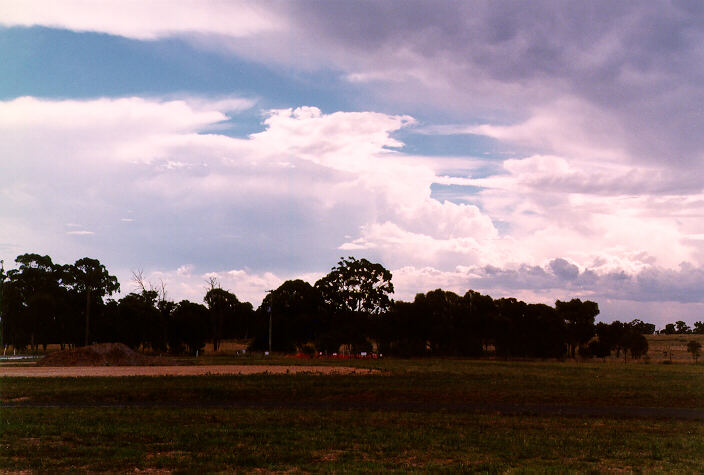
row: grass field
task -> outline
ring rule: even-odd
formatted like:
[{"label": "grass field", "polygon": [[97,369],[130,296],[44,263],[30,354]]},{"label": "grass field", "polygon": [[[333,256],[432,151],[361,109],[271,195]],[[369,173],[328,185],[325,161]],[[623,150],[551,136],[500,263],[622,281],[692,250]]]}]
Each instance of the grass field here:
[{"label": "grass field", "polygon": [[[481,361],[445,359],[411,360],[351,360],[351,364],[382,369],[385,375],[361,376],[290,375],[98,378],[0,378],[0,470],[81,471],[183,470],[190,471],[390,471],[487,471],[636,470],[693,472],[704,468],[704,365]],[[289,357],[265,361],[291,364]]]},{"label": "grass field", "polygon": [[413,470],[484,471],[495,472],[513,469],[544,470],[577,470],[636,469],[692,472],[701,469],[704,446],[704,430],[701,423],[659,420],[630,420],[574,417],[514,416],[469,413],[337,410],[185,408],[124,408],[83,408],[67,409],[17,408],[2,414],[2,466],[7,470],[27,469],[49,471],[74,469],[86,471],[152,469],[197,471],[248,470],[362,471]]}]

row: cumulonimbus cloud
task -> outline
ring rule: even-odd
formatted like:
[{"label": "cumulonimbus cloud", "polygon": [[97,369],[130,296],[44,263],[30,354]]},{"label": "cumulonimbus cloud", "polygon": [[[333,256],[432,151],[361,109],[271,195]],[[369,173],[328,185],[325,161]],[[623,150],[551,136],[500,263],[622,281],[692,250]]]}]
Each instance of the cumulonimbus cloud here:
[{"label": "cumulonimbus cloud", "polygon": [[[412,117],[368,112],[326,114],[313,107],[267,111],[262,131],[240,139],[209,131],[213,125],[238,118],[220,101],[189,101],[130,98],[52,101],[33,97],[0,102],[2,161],[0,169],[9,182],[3,189],[3,238],[0,246],[24,240],[68,263],[85,254],[102,256],[111,268],[151,268],[168,272],[174,295],[195,293],[192,282],[211,272],[238,287],[233,290],[254,299],[263,286],[275,285],[284,276],[323,273],[343,254],[358,254],[379,260],[395,271],[401,297],[438,286],[530,295],[577,295],[644,301],[654,296],[698,303],[693,291],[701,281],[702,254],[697,221],[663,214],[665,195],[607,196],[589,188],[590,167],[580,170],[563,158],[538,156],[506,161],[501,176],[475,180],[471,175],[477,159],[468,160],[467,177],[446,178],[431,157],[405,154],[395,132],[414,127]],[[474,183],[480,190],[468,193],[464,203],[435,200],[430,187],[437,182]],[[587,181],[579,193],[550,183],[550,177]],[[84,236],[65,233],[65,223],[78,222],[95,234]],[[45,229],[43,240],[31,235],[31,229]],[[704,200],[690,202],[693,217]],[[185,262],[199,263],[197,268],[178,268]]]}]

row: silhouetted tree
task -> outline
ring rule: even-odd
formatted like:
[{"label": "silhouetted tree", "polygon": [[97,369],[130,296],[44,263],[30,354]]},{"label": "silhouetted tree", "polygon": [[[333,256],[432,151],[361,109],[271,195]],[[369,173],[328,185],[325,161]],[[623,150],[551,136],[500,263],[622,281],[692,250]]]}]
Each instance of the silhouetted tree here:
[{"label": "silhouetted tree", "polygon": [[380,353],[391,354],[405,357],[426,355],[428,351],[431,321],[420,307],[414,302],[395,301],[391,310],[378,327],[377,336]]},{"label": "silhouetted tree", "polygon": [[687,334],[691,333],[691,330],[689,326],[683,321],[677,321],[675,322],[676,332],[678,334]]},{"label": "silhouetted tree", "polygon": [[590,341],[588,347],[588,355],[601,358],[605,358],[609,357],[611,353],[611,349],[607,343],[603,342],[600,338],[595,340]]},{"label": "silhouetted tree", "polygon": [[628,325],[636,331],[641,334],[653,334],[655,331],[655,324],[645,323],[639,319],[635,319],[628,324]]},{"label": "silhouetted tree", "polygon": [[303,280],[287,280],[264,298],[256,313],[256,324],[254,338],[251,348],[261,350],[268,349],[269,323],[269,316],[271,312],[272,324],[272,350],[277,351],[301,351],[305,344],[312,343],[320,350],[331,351],[338,350],[329,346],[323,335],[330,331],[328,317],[323,306],[323,301],[319,290]]},{"label": "silhouetted tree", "polygon": [[616,356],[620,357],[622,351],[624,351],[623,342],[623,337],[625,330],[625,325],[617,320],[609,324],[602,322],[597,323],[595,329],[596,334],[601,345],[608,349],[610,354],[611,351],[616,351]]},{"label": "silhouetted tree", "polygon": [[113,334],[111,340],[122,342],[133,348],[137,348],[141,345],[148,346],[157,351],[163,351],[166,347],[162,325],[161,313],[156,306],[156,299],[151,297],[150,293],[131,293],[120,299],[118,306],[118,320],[113,325]]},{"label": "silhouetted tree", "polygon": [[469,342],[463,340],[465,336],[458,330],[462,317],[463,309],[461,297],[453,292],[437,289],[423,294],[417,294],[414,301],[419,311],[429,319],[429,328],[428,339],[431,355],[460,355],[464,353],[464,345],[469,346]]},{"label": "silhouetted tree", "polygon": [[181,344],[185,344],[190,354],[196,354],[196,352],[202,352],[209,333],[208,329],[209,315],[208,309],[203,305],[194,303],[186,300],[183,300],[177,304],[172,313],[173,331],[176,333],[170,337],[170,342],[176,349]]},{"label": "silhouetted tree", "polygon": [[97,300],[101,301],[104,296],[119,292],[120,287],[117,278],[109,274],[106,268],[98,260],[85,257],[76,261],[73,266],[64,266],[64,278],[66,283],[71,287],[73,291],[83,296],[85,303],[85,332],[84,345],[90,344],[90,327],[91,305]]},{"label": "silhouetted tree", "polygon": [[529,357],[552,358],[560,358],[564,357],[567,349],[567,332],[566,323],[553,307],[543,304],[529,304],[526,309],[526,332],[525,339],[528,344],[524,346],[525,350],[524,355]]},{"label": "silhouetted tree", "polygon": [[211,339],[213,346],[213,351],[218,351],[220,344],[220,340],[223,338],[226,322],[236,320],[239,301],[234,294],[221,288],[216,279],[209,280],[210,288],[206,294],[204,300],[210,312],[211,334]]},{"label": "silhouetted tree", "polygon": [[647,354],[649,347],[647,340],[644,335],[628,326],[624,338],[624,360],[626,357],[626,351],[629,351],[633,359],[639,359],[646,354]]},{"label": "silhouetted tree", "polygon": [[529,330],[526,318],[527,304],[514,298],[502,298],[495,301],[497,309],[497,314],[495,332],[495,346],[497,354],[505,357],[524,356],[526,341],[529,337],[525,334]]},{"label": "silhouetted tree", "polygon": [[56,323],[56,313],[61,295],[58,279],[57,267],[48,255],[43,256],[33,253],[18,256],[15,261],[18,265],[17,269],[11,270],[7,273],[9,280],[5,289],[6,308],[4,314],[8,320],[8,324],[10,332],[8,336],[20,346],[30,345],[35,351],[38,344],[46,345],[54,334]]},{"label": "silhouetted tree", "polygon": [[487,351],[489,345],[493,343],[495,339],[496,309],[496,305],[493,299],[488,295],[484,295],[473,290],[468,290],[463,297],[464,304],[467,314],[470,328],[475,337],[479,339],[483,351]]},{"label": "silhouetted tree", "polygon": [[358,260],[353,257],[343,258],[338,263],[327,275],[316,282],[315,286],[320,292],[325,303],[335,310],[345,312],[361,312],[370,315],[379,315],[385,313],[390,307],[392,303],[390,296],[394,291],[391,272],[386,269],[380,264],[371,262],[365,259]]},{"label": "silhouetted tree", "polygon": [[390,296],[394,291],[391,273],[380,264],[371,262],[365,259],[357,259],[351,257],[341,259],[331,272],[316,282],[315,287],[319,291],[331,317],[330,325],[327,332],[319,340],[328,349],[335,349],[341,344],[348,344],[354,346],[356,351],[369,349],[368,337],[371,319],[385,315],[391,307],[392,303]]},{"label": "silhouetted tree", "polygon": [[590,342],[590,351],[596,356],[600,356],[596,352],[602,353],[604,357],[609,355],[611,351],[616,350],[618,358],[622,350],[625,362],[630,352],[632,358],[638,359],[647,353],[648,349],[648,342],[642,332],[644,326],[643,322],[637,321],[625,324],[617,320],[609,324],[599,322],[595,328],[598,339],[598,343]]},{"label": "silhouetted tree", "polygon": [[579,299],[573,299],[568,302],[556,301],[555,307],[558,314],[566,323],[567,335],[567,340],[570,350],[570,354],[574,359],[576,349],[588,343],[594,334],[594,321],[599,312],[598,304],[591,301],[585,301],[583,302]]}]

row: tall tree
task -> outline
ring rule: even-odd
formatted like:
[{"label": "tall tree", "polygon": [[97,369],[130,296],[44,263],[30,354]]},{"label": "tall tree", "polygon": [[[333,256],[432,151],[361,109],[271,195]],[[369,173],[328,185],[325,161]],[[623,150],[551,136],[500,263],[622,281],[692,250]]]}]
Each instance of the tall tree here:
[{"label": "tall tree", "polygon": [[573,299],[568,302],[557,300],[555,306],[557,313],[566,323],[567,328],[568,342],[570,349],[570,354],[574,359],[577,348],[583,346],[593,337],[595,330],[594,324],[595,318],[599,313],[598,303],[590,301],[582,301],[579,299]]},{"label": "tall tree", "polygon": [[67,284],[72,287],[73,291],[82,295],[85,300],[85,332],[84,345],[90,344],[90,328],[91,306],[93,300],[101,300],[104,296],[119,292],[120,287],[117,278],[109,274],[108,270],[96,259],[85,257],[78,260],[71,266],[64,266],[64,275]]},{"label": "tall tree", "polygon": [[172,313],[173,329],[174,334],[170,339],[170,346],[175,349],[182,343],[187,346],[189,353],[194,354],[203,350],[208,334],[208,309],[203,305],[194,303],[186,300],[181,300],[175,307]]},{"label": "tall tree", "polygon": [[307,343],[314,343],[319,350],[329,349],[321,337],[328,329],[326,315],[322,306],[322,299],[319,291],[307,282],[299,279],[285,281],[276,289],[268,293],[256,313],[256,322],[254,338],[252,349],[268,349],[269,317],[272,321],[272,350],[277,351],[287,351],[302,350]]},{"label": "tall tree", "polygon": [[428,338],[431,352],[435,355],[461,355],[465,353],[464,348],[469,346],[469,342],[465,340],[465,336],[461,330],[461,324],[463,312],[462,298],[453,292],[437,289],[423,294],[417,294],[413,302],[429,321],[429,330]]},{"label": "tall tree", "polygon": [[342,344],[350,345],[357,351],[367,351],[371,349],[369,339],[370,328],[380,317],[388,312],[393,302],[390,296],[394,291],[391,273],[380,264],[352,257],[340,259],[337,266],[332,268],[331,272],[316,282],[315,287],[320,291],[323,301],[330,312],[331,322],[329,330],[323,337],[326,349],[335,349]]},{"label": "tall tree", "polygon": [[239,302],[235,294],[221,288],[217,280],[213,278],[209,281],[210,287],[204,298],[204,300],[210,312],[211,334],[211,339],[214,352],[218,351],[225,327],[228,320],[235,320]]},{"label": "tall tree", "polygon": [[339,261],[337,266],[332,268],[331,272],[316,282],[315,287],[319,289],[325,302],[336,310],[354,312],[361,312],[370,315],[379,315],[385,313],[391,306],[393,300],[389,297],[394,291],[391,272],[378,263],[373,263],[364,258],[359,260],[350,256]]},{"label": "tall tree", "polygon": [[57,267],[48,255],[43,256],[34,253],[19,255],[15,261],[19,267],[8,272],[9,281],[8,302],[13,305],[8,309],[8,316],[15,321],[10,325],[14,330],[15,337],[19,337],[34,348],[40,343],[46,345],[51,334],[60,292],[57,275]]},{"label": "tall tree", "polygon": [[472,330],[480,340],[484,351],[486,351],[489,345],[494,340],[494,329],[496,317],[496,306],[493,299],[488,295],[484,295],[473,290],[468,290],[463,297],[465,307]]}]

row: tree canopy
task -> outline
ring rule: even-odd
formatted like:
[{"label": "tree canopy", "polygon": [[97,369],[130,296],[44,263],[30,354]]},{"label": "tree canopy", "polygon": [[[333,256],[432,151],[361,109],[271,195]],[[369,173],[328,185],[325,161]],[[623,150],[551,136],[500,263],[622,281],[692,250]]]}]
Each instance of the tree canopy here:
[{"label": "tree canopy", "polygon": [[326,304],[336,311],[349,312],[361,312],[370,315],[379,315],[385,313],[391,307],[392,301],[390,296],[394,291],[391,272],[378,263],[373,263],[365,259],[356,259],[352,257],[340,259],[337,265],[327,275],[316,282],[315,286],[321,293],[322,297]]},{"label": "tree canopy", "polygon": [[[268,293],[257,310],[212,279],[204,290],[203,305],[186,300],[177,303],[167,299],[165,286],[156,287],[142,279],[141,272],[134,274],[138,289],[115,300],[109,297],[120,290],[119,283],[97,259],[83,258],[70,265],[56,265],[48,255],[24,254],[16,258],[16,268],[3,273],[0,306],[3,318],[0,325],[5,342],[19,348],[55,343],[74,346],[94,342],[120,341],[133,347],[159,352],[201,352],[208,341],[216,352],[224,339],[246,339],[254,350],[267,350],[271,334],[273,351],[300,352],[376,351],[403,356],[476,356],[491,354],[500,357],[562,358],[567,357],[605,357],[615,352],[617,356],[639,358],[647,352],[647,341],[643,335],[654,331],[654,325],[635,319],[629,323],[594,323],[600,309],[596,302],[579,300],[556,301],[554,306],[528,303],[509,297],[494,299],[471,289],[462,295],[441,288],[417,294],[411,302],[393,301],[392,275],[382,264],[352,257],[343,258],[314,285],[299,279],[286,281]],[[666,328],[684,332],[700,331],[704,326],[698,321],[692,330],[681,320]]]}]

